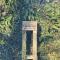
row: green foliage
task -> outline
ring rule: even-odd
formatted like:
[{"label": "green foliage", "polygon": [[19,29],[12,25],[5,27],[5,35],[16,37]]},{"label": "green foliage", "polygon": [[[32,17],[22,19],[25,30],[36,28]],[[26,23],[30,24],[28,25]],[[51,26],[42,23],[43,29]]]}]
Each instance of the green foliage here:
[{"label": "green foliage", "polygon": [[[44,59],[49,60],[55,60],[53,59],[59,60],[58,56],[59,58],[60,56],[60,51],[59,53],[60,49],[60,41],[58,40],[53,41],[52,42],[50,41],[46,44],[42,43],[40,46],[39,50],[41,59],[46,60]],[[46,58],[46,56],[47,56],[47,57]]]},{"label": "green foliage", "polygon": [[[45,6],[43,7],[43,15],[42,15],[42,19],[39,21],[40,22],[40,25],[42,27],[41,36],[40,36],[40,41],[42,42],[40,43],[40,48],[38,47],[38,51],[40,53],[40,57],[42,60],[45,60],[46,59],[46,60],[59,60],[60,58],[57,58],[60,57],[60,53],[59,50],[60,50],[60,47],[59,47],[60,46],[60,41],[59,40],[60,39],[60,34],[59,34],[60,33],[60,21],[59,20],[60,18],[59,18],[59,15],[60,15],[59,11],[60,12],[60,4],[59,3],[51,2],[51,3],[46,3]],[[48,36],[51,36],[51,37]],[[45,17],[45,18],[44,18]],[[52,38],[51,38],[52,37]],[[58,54],[59,53],[59,54]]]},{"label": "green foliage", "polygon": [[[11,1],[13,0],[0,0],[0,1],[2,4],[1,3],[0,7],[2,7],[0,10],[1,11],[0,14],[0,33],[8,35],[10,35],[10,34],[12,30],[12,21],[14,20],[12,20],[14,13],[12,15],[12,7],[15,1],[16,0]],[[5,3],[2,3],[3,2]]]},{"label": "green foliage", "polygon": [[[60,2],[48,2],[48,1],[44,4],[40,5],[39,1],[37,0],[31,1],[33,0],[0,0],[0,4],[1,2],[0,6],[2,7],[0,10],[1,11],[0,14],[0,33],[5,34],[9,36],[10,36],[10,35],[13,31],[13,33],[17,33],[11,38],[15,40],[16,39],[17,41],[16,37],[17,38],[19,31],[21,33],[19,29],[21,28],[21,23],[20,25],[21,21],[25,20],[29,20],[33,21],[31,20],[37,21],[40,27],[41,27],[41,31],[39,32],[40,36],[39,35],[40,40],[38,41],[40,41],[39,45],[40,45],[38,48],[38,50],[39,56],[41,60],[46,60],[44,59],[49,60],[55,60],[53,59],[58,60],[60,60],[60,58],[56,58],[59,57],[60,57],[59,46],[60,48],[60,40],[59,42],[60,38]],[[6,44],[4,40],[0,40],[0,45],[2,45]],[[16,29],[15,30],[15,31],[12,30]],[[18,40],[20,40],[19,38]]]},{"label": "green foliage", "polygon": [[3,45],[7,43],[5,41],[0,39],[0,45]]},{"label": "green foliage", "polygon": [[45,10],[44,11],[49,18],[52,19],[58,19],[58,18],[60,15],[60,4],[58,3],[53,2],[51,3],[47,3],[44,8]]},{"label": "green foliage", "polygon": [[11,22],[12,16],[7,16],[7,18],[6,16],[4,20],[0,22],[0,33],[6,34],[9,35],[12,29]]}]

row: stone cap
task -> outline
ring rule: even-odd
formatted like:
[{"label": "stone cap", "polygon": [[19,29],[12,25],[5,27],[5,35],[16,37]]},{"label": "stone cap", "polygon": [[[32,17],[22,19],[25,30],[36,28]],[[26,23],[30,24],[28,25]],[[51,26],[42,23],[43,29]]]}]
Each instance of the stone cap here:
[{"label": "stone cap", "polygon": [[37,21],[22,21],[22,30],[29,30],[27,31],[31,30],[29,31],[33,30],[37,30]]}]

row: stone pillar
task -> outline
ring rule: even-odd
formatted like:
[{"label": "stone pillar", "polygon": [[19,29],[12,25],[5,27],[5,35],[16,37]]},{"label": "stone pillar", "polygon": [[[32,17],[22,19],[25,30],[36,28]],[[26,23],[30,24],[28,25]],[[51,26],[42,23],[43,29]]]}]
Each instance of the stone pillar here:
[{"label": "stone pillar", "polygon": [[22,31],[22,60],[26,60],[26,31]]},{"label": "stone pillar", "polygon": [[33,60],[37,60],[37,31],[33,31]]},{"label": "stone pillar", "polygon": [[[22,24],[22,60],[31,60],[29,59],[34,60],[38,60],[37,57],[37,22],[35,21],[23,21]],[[30,55],[31,54],[27,55],[26,54],[26,31],[32,31],[33,32],[32,35],[33,33],[32,40],[32,54]]]}]

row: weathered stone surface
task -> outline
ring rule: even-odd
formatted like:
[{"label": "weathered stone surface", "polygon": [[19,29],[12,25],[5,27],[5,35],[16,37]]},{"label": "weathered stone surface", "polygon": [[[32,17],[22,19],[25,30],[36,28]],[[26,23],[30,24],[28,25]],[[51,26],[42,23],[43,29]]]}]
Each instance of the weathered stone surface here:
[{"label": "weathered stone surface", "polygon": [[[22,60],[27,60],[32,59],[33,60],[37,60],[37,22],[35,21],[23,21],[22,24]],[[26,31],[33,31],[33,38],[32,36],[33,40],[32,38],[32,44],[31,42],[32,46],[32,54],[30,55],[26,55]]]},{"label": "weathered stone surface", "polygon": [[22,24],[22,30],[37,30],[37,22],[35,21],[23,21]]}]

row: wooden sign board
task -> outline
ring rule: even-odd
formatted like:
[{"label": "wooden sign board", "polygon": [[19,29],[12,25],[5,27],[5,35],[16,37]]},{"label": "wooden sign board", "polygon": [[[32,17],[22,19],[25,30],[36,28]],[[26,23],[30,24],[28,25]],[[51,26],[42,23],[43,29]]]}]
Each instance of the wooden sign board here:
[{"label": "wooden sign board", "polygon": [[37,21],[22,21],[22,30],[37,30]]}]

